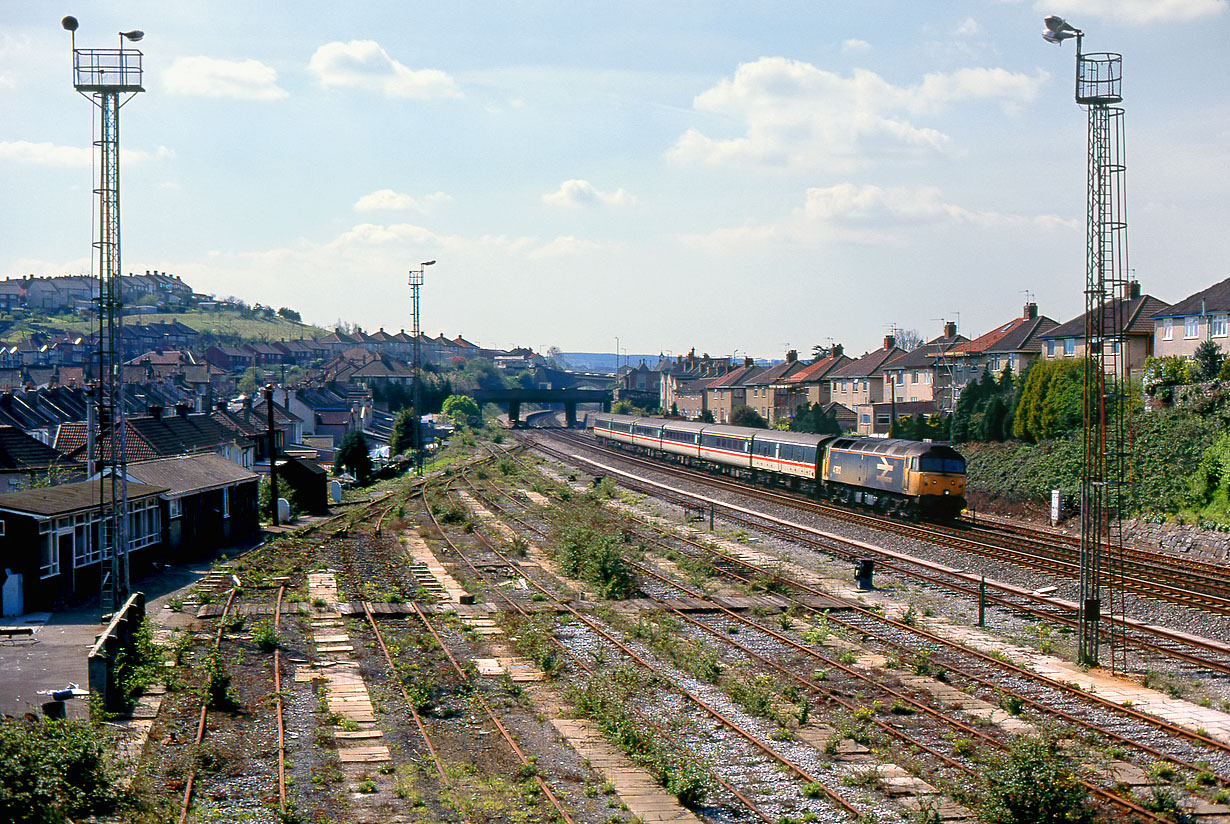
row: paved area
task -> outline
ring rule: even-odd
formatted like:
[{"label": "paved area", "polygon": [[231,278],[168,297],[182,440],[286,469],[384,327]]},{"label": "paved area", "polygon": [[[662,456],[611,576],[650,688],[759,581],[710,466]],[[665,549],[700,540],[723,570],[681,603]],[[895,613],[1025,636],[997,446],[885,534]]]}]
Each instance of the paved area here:
[{"label": "paved area", "polygon": [[[22,715],[28,712],[41,713],[41,705],[50,698],[39,694],[39,690],[62,689],[73,683],[88,688],[87,654],[105,625],[101,620],[102,614],[96,599],[93,603],[55,612],[0,619],[4,626],[33,626],[33,637],[0,642],[0,714]],[[164,602],[202,577],[208,569],[208,562],[203,562],[165,568],[134,583],[133,589],[147,595],[147,613],[162,619]],[[66,713],[69,718],[88,718],[88,701],[82,697],[66,701]]]}]

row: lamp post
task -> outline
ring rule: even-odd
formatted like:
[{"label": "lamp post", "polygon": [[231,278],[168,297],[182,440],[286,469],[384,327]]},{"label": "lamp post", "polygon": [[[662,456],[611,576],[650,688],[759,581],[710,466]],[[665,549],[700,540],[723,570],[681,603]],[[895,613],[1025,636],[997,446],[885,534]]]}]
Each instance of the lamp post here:
[{"label": "lamp post", "polygon": [[100,134],[95,143],[99,151],[99,178],[96,190],[99,207],[99,236],[93,244],[98,253],[98,314],[99,318],[97,414],[98,436],[94,440],[100,450],[109,450],[109,460],[99,460],[99,542],[102,558],[110,562],[109,570],[102,575],[100,598],[104,612],[118,609],[128,594],[129,584],[126,461],[126,425],[122,372],[122,322],[123,306],[120,232],[119,109],[142,91],[142,52],[124,47],[125,41],[140,42],[145,34],[137,29],[119,33],[119,49],[76,49],[74,36],[79,24],[74,16],[63,17],[61,26],[71,34],[74,88],[100,110]]},{"label": "lamp post", "polygon": [[409,284],[411,288],[412,304],[412,353],[413,385],[415,466],[417,476],[423,475],[423,447],[421,397],[421,342],[422,332],[420,326],[420,288],[423,284],[425,268],[436,263],[434,259],[420,263],[419,270],[409,269]]},{"label": "lamp post", "polygon": [[[1070,38],[1076,38],[1075,100],[1088,114],[1083,428],[1081,498],[1080,597],[1078,663],[1090,666],[1099,665],[1100,621],[1103,609],[1102,594],[1106,590],[1109,614],[1124,610],[1120,568],[1123,540],[1121,516],[1128,475],[1125,392],[1130,376],[1123,344],[1129,299],[1128,284],[1123,109],[1114,104],[1121,102],[1121,55],[1116,53],[1082,53],[1083,32],[1056,15],[1044,18],[1043,38],[1057,45]],[[1114,636],[1116,624],[1110,623],[1112,670],[1116,667]],[[1104,584],[1102,567],[1104,558],[1109,568]],[[1126,656],[1126,644],[1117,645]]]}]

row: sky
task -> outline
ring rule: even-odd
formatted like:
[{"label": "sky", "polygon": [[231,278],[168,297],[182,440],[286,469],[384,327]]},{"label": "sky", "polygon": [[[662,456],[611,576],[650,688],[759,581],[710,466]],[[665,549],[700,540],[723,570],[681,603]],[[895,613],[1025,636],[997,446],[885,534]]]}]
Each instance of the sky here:
[{"label": "sky", "polygon": [[1073,99],[1074,44],[1042,41],[1042,16],[1059,13],[1085,32],[1085,50],[1123,53],[1129,263],[1145,292],[1173,303],[1230,275],[1230,94],[1230,3],[1225,0],[1045,0],[790,2],[511,0],[504,2],[80,2],[57,9],[40,0],[0,1],[0,277],[92,273],[95,108],[72,89],[70,38],[59,18],[76,15],[78,48],[117,48],[119,31],[143,29],[144,91],[126,103],[120,118],[123,269],[176,273],[201,292],[299,310],[307,321],[397,330],[411,327],[408,270],[429,259],[422,295],[422,328],[490,346],[581,351],[702,352],[772,357],[836,341],[855,354],[874,349],[894,326],[934,337],[949,320],[971,338],[1020,315],[1027,298],[1060,323],[1083,308],[1086,117]]}]

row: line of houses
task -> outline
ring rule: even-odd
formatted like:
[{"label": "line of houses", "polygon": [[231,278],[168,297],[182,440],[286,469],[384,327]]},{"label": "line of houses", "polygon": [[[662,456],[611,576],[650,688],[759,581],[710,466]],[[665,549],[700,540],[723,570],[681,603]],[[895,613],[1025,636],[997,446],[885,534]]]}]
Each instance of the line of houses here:
[{"label": "line of houses", "polygon": [[[837,343],[810,364],[799,361],[795,351],[787,352],[783,362],[770,366],[757,365],[748,357],[740,365],[727,358],[696,357],[695,352],[649,366],[643,363],[620,374],[621,395],[635,402],[653,401],[665,412],[696,420],[707,412],[719,423],[728,421],[736,408],[748,405],[771,425],[790,420],[804,403],[830,409],[844,429],[867,435],[887,434],[894,416],[952,412],[963,389],[986,372],[996,376],[1007,368],[1019,376],[1036,359],[1077,358],[1084,357],[1085,315],[1060,323],[1039,313],[1036,303],[1027,302],[1020,313],[972,339],[958,332],[956,323],[945,323],[939,335],[906,352],[890,334],[878,349],[851,358]],[[1230,354],[1230,282],[1229,278],[1172,304],[1142,292],[1138,281],[1129,282],[1106,311],[1110,327],[1122,322],[1123,349],[1110,352],[1111,364],[1122,358],[1129,372],[1139,372],[1147,357],[1192,356],[1200,343],[1211,339]]]}]

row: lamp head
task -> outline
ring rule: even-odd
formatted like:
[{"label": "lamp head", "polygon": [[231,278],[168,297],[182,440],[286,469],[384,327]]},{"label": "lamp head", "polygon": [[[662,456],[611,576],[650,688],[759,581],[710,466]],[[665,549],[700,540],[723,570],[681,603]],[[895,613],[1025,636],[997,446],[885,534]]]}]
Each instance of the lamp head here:
[{"label": "lamp head", "polygon": [[1074,27],[1061,17],[1050,15],[1044,18],[1045,28],[1042,33],[1043,38],[1049,42],[1060,45],[1064,40],[1083,34],[1080,30]]},{"label": "lamp head", "polygon": [[71,16],[66,16],[62,19],[61,24],[63,29],[70,32],[75,32],[78,28],[79,24],[77,19],[70,15]]},{"label": "lamp head", "polygon": [[434,260],[429,260],[431,261],[422,262],[420,265],[425,267],[426,266],[430,266],[435,264],[437,262]]},{"label": "lamp head", "polygon": [[144,31],[135,29],[127,32],[119,32],[120,36],[132,42],[138,42],[142,40],[144,36]]}]

